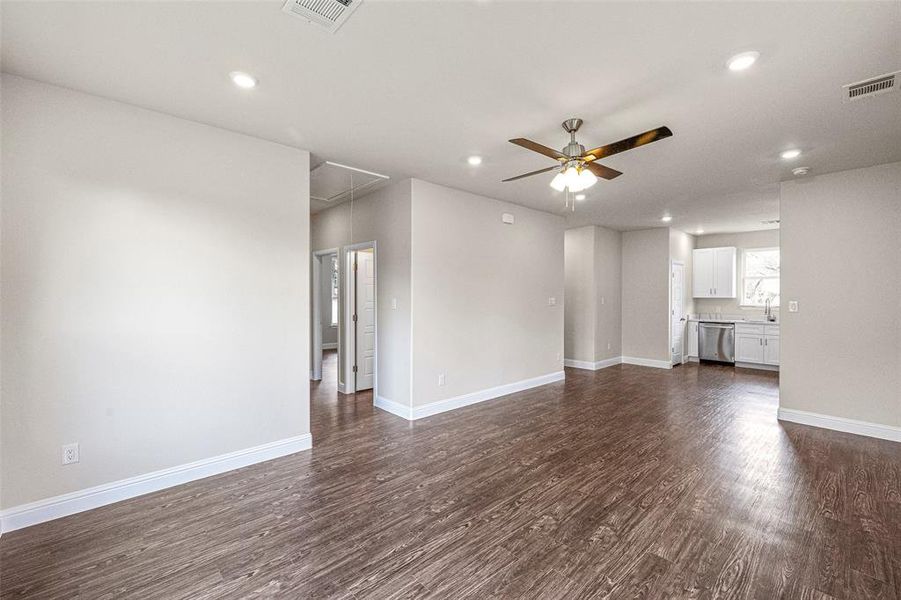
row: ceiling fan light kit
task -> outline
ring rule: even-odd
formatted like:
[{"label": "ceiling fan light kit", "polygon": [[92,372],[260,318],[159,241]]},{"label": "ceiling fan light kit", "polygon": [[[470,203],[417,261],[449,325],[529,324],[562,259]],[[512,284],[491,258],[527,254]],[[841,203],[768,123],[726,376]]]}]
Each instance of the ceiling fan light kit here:
[{"label": "ceiling fan light kit", "polygon": [[595,184],[599,177],[609,180],[613,179],[623,173],[597,163],[597,160],[659,140],[673,135],[668,127],[659,127],[617,142],[586,151],[584,146],[576,141],[576,134],[584,120],[577,118],[571,118],[562,123],[563,129],[570,134],[570,141],[562,150],[558,151],[524,138],[511,139],[510,142],[558,161],[557,165],[503,180],[505,183],[534,175],[556,170],[556,174],[550,183],[551,187],[560,192],[576,193],[589,188]]}]

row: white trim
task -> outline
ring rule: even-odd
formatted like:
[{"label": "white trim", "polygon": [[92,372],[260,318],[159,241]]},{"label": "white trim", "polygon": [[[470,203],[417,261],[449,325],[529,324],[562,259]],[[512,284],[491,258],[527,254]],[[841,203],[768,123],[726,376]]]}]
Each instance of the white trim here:
[{"label": "white trim", "polygon": [[618,365],[622,363],[622,357],[615,357],[594,362],[564,358],[564,366],[566,367],[596,371],[608,367]]},{"label": "white trim", "polygon": [[337,349],[338,345],[336,341],[332,343],[322,343],[321,346],[323,350],[332,350]]},{"label": "white trim", "polygon": [[378,408],[390,413],[408,420],[412,420],[413,419],[411,406],[392,401],[379,396],[374,397],[373,405]]},{"label": "white trim", "polygon": [[740,368],[754,369],[761,370],[772,371],[779,372],[779,366],[775,365],[759,363],[752,363],[736,361],[734,364],[735,367]]},{"label": "white trim", "polygon": [[672,369],[673,366],[670,361],[664,360],[659,360],[635,357],[622,356],[622,363],[626,364],[657,368],[666,369]]},{"label": "white trim", "polygon": [[121,480],[6,509],[0,512],[0,530],[4,533],[96,508],[258,463],[270,460],[312,448],[312,437],[310,433],[289,438]]},{"label": "white trim", "polygon": [[778,420],[791,422],[843,432],[888,440],[897,442],[901,442],[901,427],[892,426],[815,413],[800,410],[780,408],[778,410]]},{"label": "white trim", "polygon": [[342,382],[338,382],[337,385],[337,391],[342,394],[346,394],[345,384]]},{"label": "white trim", "polygon": [[490,388],[412,408],[412,419],[419,419],[510,394],[559,381],[565,379],[565,371],[558,371],[552,373]]}]

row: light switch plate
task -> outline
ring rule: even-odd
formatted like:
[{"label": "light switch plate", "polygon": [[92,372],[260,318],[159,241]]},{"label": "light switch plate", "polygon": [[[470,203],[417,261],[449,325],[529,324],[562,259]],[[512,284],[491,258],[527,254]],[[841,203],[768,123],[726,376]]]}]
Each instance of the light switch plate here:
[{"label": "light switch plate", "polygon": [[548,300],[548,306],[555,306],[556,304],[556,298],[554,297],[549,297]]},{"label": "light switch plate", "polygon": [[798,301],[794,300],[790,300],[788,304],[789,312],[798,312],[799,310],[799,305]]}]

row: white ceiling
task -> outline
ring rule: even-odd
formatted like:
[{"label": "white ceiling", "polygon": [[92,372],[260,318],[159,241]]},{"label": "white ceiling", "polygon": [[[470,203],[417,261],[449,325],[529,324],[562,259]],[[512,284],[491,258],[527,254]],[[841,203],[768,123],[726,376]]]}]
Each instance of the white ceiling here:
[{"label": "white ceiling", "polygon": [[[328,159],[400,178],[412,176],[563,215],[563,200],[548,187],[550,174],[503,185],[501,179],[552,164],[549,160],[506,142],[520,135],[559,149],[567,140],[558,123],[574,115],[586,120],[578,138],[588,147],[606,143],[664,124],[673,129],[674,137],[602,161],[625,174],[613,181],[600,181],[567,219],[574,225],[593,223],[624,229],[659,226],[661,213],[672,212],[674,228],[712,232],[763,229],[762,221],[778,217],[778,181],[791,177],[790,166],[809,165],[817,174],[901,159],[901,92],[843,105],[839,86],[901,68],[901,2],[789,3],[413,2],[367,0],[334,36],[282,12],[280,0],[247,2],[3,2],[2,70],[311,150],[315,163]],[[728,56],[747,49],[759,50],[761,58],[751,70],[736,74],[723,68]],[[232,70],[246,70],[260,79],[254,91],[237,90],[226,76]],[[788,166],[777,155],[788,147],[800,147],[805,155]],[[485,156],[484,165],[474,169],[464,161],[470,153]]]}]

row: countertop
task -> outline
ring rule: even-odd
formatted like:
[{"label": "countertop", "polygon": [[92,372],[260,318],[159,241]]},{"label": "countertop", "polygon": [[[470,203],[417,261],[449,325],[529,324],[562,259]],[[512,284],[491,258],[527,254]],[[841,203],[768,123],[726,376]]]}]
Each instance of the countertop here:
[{"label": "countertop", "polygon": [[762,325],[779,326],[779,321],[767,321],[763,319],[751,318],[702,318],[693,316],[688,318],[688,322],[703,322],[718,323],[741,324],[749,324]]}]

